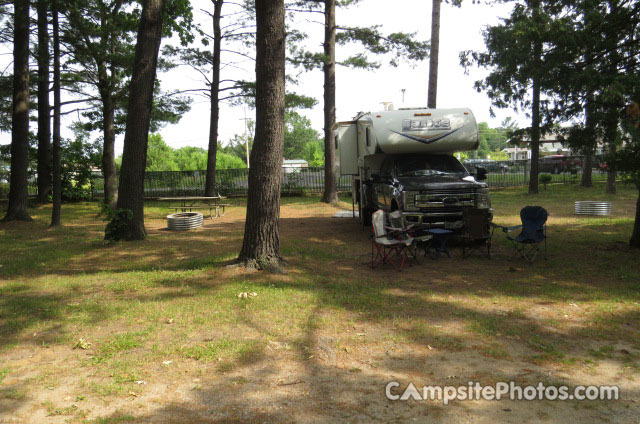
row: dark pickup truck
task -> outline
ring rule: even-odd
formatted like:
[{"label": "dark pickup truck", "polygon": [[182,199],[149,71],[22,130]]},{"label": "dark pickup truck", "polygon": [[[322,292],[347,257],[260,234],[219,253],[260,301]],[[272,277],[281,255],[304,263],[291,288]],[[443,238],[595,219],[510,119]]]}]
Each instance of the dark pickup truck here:
[{"label": "dark pickup truck", "polygon": [[491,172],[504,173],[509,171],[509,167],[506,163],[494,161],[489,159],[469,159],[464,161],[464,166],[469,170],[473,172],[479,167],[483,167],[486,171]]},{"label": "dark pickup truck", "polygon": [[561,174],[559,173],[569,172],[573,174],[578,172],[582,165],[580,159],[575,158],[563,155],[550,155],[539,158],[539,172],[544,173]]},{"label": "dark pickup truck", "polygon": [[389,211],[400,210],[409,222],[428,223],[432,226],[455,230],[463,226],[463,208],[491,209],[488,185],[484,181],[487,171],[479,167],[475,179],[453,155],[439,154],[414,154],[410,155],[389,155],[382,164],[379,174],[372,174],[370,180],[365,183],[365,207],[363,212],[367,214],[378,209]]}]

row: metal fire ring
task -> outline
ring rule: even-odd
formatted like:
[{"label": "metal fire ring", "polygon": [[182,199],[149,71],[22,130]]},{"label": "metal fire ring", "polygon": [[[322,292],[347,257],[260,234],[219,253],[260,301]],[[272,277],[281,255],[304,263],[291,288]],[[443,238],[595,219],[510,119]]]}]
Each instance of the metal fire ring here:
[{"label": "metal fire ring", "polygon": [[611,202],[605,201],[575,201],[575,213],[581,215],[600,215],[602,216],[611,214],[612,207]]},{"label": "metal fire ring", "polygon": [[197,228],[203,226],[203,216],[201,213],[193,212],[184,212],[167,215],[167,221],[168,229],[173,230],[188,230]]}]

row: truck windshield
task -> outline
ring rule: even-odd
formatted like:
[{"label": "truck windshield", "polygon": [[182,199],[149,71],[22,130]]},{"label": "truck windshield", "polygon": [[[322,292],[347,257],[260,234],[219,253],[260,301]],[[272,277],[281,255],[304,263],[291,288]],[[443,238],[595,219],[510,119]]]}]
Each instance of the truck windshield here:
[{"label": "truck windshield", "polygon": [[457,175],[466,176],[467,172],[460,162],[452,156],[446,155],[431,155],[427,156],[421,156],[405,157],[400,160],[396,161],[398,176],[421,176],[444,175]]}]

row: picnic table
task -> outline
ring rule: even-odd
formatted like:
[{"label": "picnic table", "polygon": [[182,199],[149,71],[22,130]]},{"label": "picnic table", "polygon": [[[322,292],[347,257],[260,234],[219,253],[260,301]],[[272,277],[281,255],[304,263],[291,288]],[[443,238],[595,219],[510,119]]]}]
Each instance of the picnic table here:
[{"label": "picnic table", "polygon": [[[209,209],[209,218],[219,217],[224,216],[226,207],[231,204],[221,203],[221,200],[227,198],[222,196],[184,196],[182,197],[164,197],[153,199],[158,201],[175,202],[180,202],[181,206],[169,206],[169,208],[177,211],[180,210],[183,212],[191,212],[195,209]],[[212,213],[215,209],[215,215]]]}]

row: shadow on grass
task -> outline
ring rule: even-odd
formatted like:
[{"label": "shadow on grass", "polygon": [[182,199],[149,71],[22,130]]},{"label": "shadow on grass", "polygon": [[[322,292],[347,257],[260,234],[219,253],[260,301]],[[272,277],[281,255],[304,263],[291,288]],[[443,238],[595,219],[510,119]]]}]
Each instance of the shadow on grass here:
[{"label": "shadow on grass", "polygon": [[[600,228],[610,230],[603,222],[589,227],[596,231],[576,232],[570,223],[556,226],[575,237],[554,237],[554,229],[550,230],[550,259],[532,264],[506,261],[500,256],[490,261],[479,258],[463,260],[455,250],[453,259],[428,260],[399,274],[391,269],[371,270],[365,264],[370,247],[368,234],[350,219],[318,218],[282,218],[282,248],[291,264],[288,278],[266,282],[262,272],[245,276],[247,282],[311,294],[312,302],[303,312],[303,335],[290,341],[299,369],[293,371],[295,379],[287,380],[287,370],[278,370],[263,343],[247,349],[221,375],[193,391],[185,401],[161,406],[147,415],[134,413],[135,422],[202,422],[399,421],[423,416],[412,405],[383,400],[384,384],[395,375],[410,371],[412,362],[429,367],[440,382],[446,383],[443,373],[462,368],[467,375],[475,375],[483,360],[500,362],[505,369],[500,378],[523,380],[508,357],[502,358],[501,349],[532,365],[603,357],[620,365],[628,364],[629,356],[616,349],[602,348],[602,343],[634,343],[640,334],[637,310],[604,310],[592,324],[556,328],[516,308],[524,300],[532,306],[586,301],[622,303],[639,302],[638,282],[628,268],[635,261],[635,252],[599,251],[599,258],[592,257]],[[131,303],[144,305],[200,295],[211,297],[235,279],[216,280],[216,272],[240,245],[242,224],[219,222],[199,232],[165,235],[156,230],[146,242],[123,244],[105,248],[88,244],[78,247],[67,260],[49,267],[51,273],[72,277],[88,276],[121,277],[127,273],[169,273],[142,283],[147,290],[128,290],[126,280],[106,289],[113,292],[118,304],[105,307],[98,302],[82,303],[85,292],[68,287],[60,292],[39,290],[33,284],[21,282],[35,272],[25,266],[2,288],[0,334],[3,344],[30,343],[27,331],[39,325],[50,343],[64,333],[67,317],[82,312],[85,323],[94,324],[114,319]],[[334,311],[398,336],[399,341],[420,351],[397,358],[391,353],[376,360],[379,373],[365,372],[339,366],[334,358],[341,356],[336,338],[322,333],[323,320]],[[268,324],[247,311],[232,309],[241,325],[251,328],[261,340],[275,337]],[[500,422],[505,415],[496,408],[480,406],[473,409],[478,416]],[[452,335],[436,329],[452,322],[459,322],[463,329]],[[36,262],[48,237],[35,235],[33,240],[43,244],[28,260]],[[435,408],[428,413],[435,419],[455,412]],[[501,308],[481,308],[495,299],[501,302]],[[427,353],[430,345],[443,355],[437,358]],[[237,378],[248,369],[253,371],[242,381]],[[518,419],[539,419],[522,412]],[[99,285],[92,289],[102,293],[105,288]],[[467,363],[470,353],[475,358],[472,364]]]},{"label": "shadow on grass", "polygon": [[[385,385],[390,381],[399,381],[398,394],[410,382],[420,385],[466,385],[469,380],[488,385],[498,381],[511,381],[522,386],[539,383],[574,386],[582,383],[571,378],[557,378],[530,364],[535,370],[527,370],[523,375],[521,366],[506,359],[492,359],[462,345],[455,349],[440,346],[426,334],[416,334],[406,341],[421,344],[433,343],[438,353],[413,347],[411,353],[399,346],[398,352],[377,352],[382,358],[372,358],[377,365],[363,369],[357,362],[350,362],[335,344],[336,339],[321,332],[323,316],[327,309],[340,308],[358,313],[365,320],[379,320],[378,311],[382,305],[388,305],[389,320],[401,316],[410,319],[431,322],[447,308],[453,316],[467,316],[484,323],[482,331],[486,335],[504,327],[504,317],[439,302],[427,301],[407,302],[407,298],[387,293],[387,285],[370,286],[371,293],[359,296],[347,282],[336,286],[318,284],[309,288],[321,294],[304,319],[302,335],[291,342],[295,349],[290,353],[299,367],[292,369],[278,367],[278,352],[269,356],[263,351],[241,363],[233,371],[207,378],[183,400],[163,404],[148,412],[117,413],[105,418],[112,419],[125,416],[133,422],[201,423],[312,422],[406,422],[411,420],[458,421],[461,414],[472,412],[475,420],[501,422],[508,420],[534,422],[546,417],[541,412],[563,422],[577,419],[622,421],[633,416],[626,403],[598,402],[592,403],[528,402],[526,408],[506,399],[498,404],[490,402],[463,405],[457,401],[445,408],[440,403],[396,402],[385,399]],[[537,362],[556,356],[556,347],[547,342],[550,336],[545,329],[532,325],[528,329],[511,323],[507,326],[522,335],[527,348],[537,353]],[[264,337],[270,336],[270,330],[246,316],[243,322]],[[637,391],[624,393],[627,400],[638,395]],[[484,371],[489,363],[493,363],[494,372]],[[559,340],[562,335],[553,335],[553,341]],[[400,309],[392,307],[399,304],[406,306]]]}]

